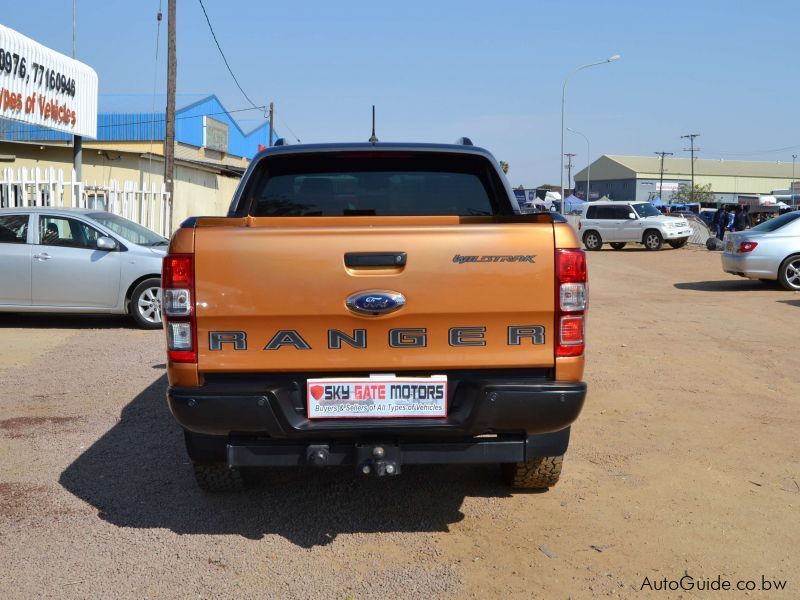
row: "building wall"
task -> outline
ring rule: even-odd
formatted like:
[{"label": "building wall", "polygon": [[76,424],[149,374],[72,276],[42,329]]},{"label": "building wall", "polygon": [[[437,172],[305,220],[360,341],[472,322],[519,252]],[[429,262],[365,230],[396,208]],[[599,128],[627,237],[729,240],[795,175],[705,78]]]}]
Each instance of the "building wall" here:
[{"label": "building wall", "polygon": [[[225,215],[232,197],[240,178],[221,174],[199,167],[176,163],[173,209],[173,226],[177,225],[188,216],[203,215],[216,216]],[[122,184],[125,180],[137,182],[141,188],[146,183],[160,186],[163,182],[164,159],[156,155],[152,158],[142,157],[141,154],[109,150],[89,150],[85,149],[83,155],[82,178],[85,183],[102,185],[113,179]],[[35,144],[0,142],[0,155],[15,158],[0,162],[0,173],[7,168],[15,169],[24,168],[30,170],[51,168],[64,171],[64,181],[71,181],[72,157],[72,148],[64,146],[46,146]]]},{"label": "building wall", "polygon": [[[597,180],[591,179],[590,182],[591,187],[590,191],[594,199],[594,194],[598,194],[598,198],[603,196],[607,196],[613,200],[635,200],[637,191],[636,179],[604,180]],[[576,181],[576,196],[578,192],[585,194],[586,186],[586,180],[582,181]]]}]

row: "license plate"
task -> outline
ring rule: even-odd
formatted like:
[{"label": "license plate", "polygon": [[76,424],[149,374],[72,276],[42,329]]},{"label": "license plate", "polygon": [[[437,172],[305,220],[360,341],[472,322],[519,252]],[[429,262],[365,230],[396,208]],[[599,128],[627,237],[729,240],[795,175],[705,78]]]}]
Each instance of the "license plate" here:
[{"label": "license plate", "polygon": [[447,415],[447,375],[436,375],[428,377],[401,377],[378,375],[364,378],[326,378],[308,379],[307,384],[307,413],[309,419],[334,418],[406,418],[443,417]]}]

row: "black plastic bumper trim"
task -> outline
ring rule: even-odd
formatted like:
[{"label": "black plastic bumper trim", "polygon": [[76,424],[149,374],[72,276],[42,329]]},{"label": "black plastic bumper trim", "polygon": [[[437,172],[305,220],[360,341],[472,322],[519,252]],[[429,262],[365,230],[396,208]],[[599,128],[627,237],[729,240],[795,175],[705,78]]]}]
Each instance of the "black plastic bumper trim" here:
[{"label": "black plastic bumper trim", "polygon": [[[568,427],[558,432],[529,436],[511,436],[435,442],[397,441],[361,443],[353,441],[341,441],[322,446],[242,437],[232,437],[227,446],[227,461],[230,466],[241,467],[288,467],[308,465],[323,466],[356,465],[360,463],[364,455],[363,450],[380,446],[391,450],[392,460],[399,464],[473,464],[522,462],[535,456],[557,456],[565,453],[568,446],[570,431]],[[309,447],[324,449],[324,461],[310,462],[309,457]]]},{"label": "black plastic bumper trim", "polygon": [[213,435],[265,435],[273,439],[349,439],[373,436],[391,437],[448,438],[472,436],[488,433],[538,434],[559,431],[570,425],[580,413],[586,396],[586,384],[553,382],[531,379],[499,380],[495,378],[479,379],[461,379],[450,400],[448,416],[440,418],[356,419],[307,419],[305,411],[304,382],[295,381],[265,382],[261,390],[233,390],[223,384],[208,385],[200,388],[169,387],[168,398],[171,411],[181,425],[192,432]]}]

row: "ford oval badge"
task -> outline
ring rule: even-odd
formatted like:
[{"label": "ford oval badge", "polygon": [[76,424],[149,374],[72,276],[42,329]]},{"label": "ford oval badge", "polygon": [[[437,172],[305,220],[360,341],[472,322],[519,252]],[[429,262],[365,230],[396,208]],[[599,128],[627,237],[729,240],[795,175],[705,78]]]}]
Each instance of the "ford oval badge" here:
[{"label": "ford oval badge", "polygon": [[404,296],[398,292],[375,290],[369,290],[350,295],[346,300],[346,306],[352,312],[360,315],[375,316],[391,313],[403,307],[406,301]]}]

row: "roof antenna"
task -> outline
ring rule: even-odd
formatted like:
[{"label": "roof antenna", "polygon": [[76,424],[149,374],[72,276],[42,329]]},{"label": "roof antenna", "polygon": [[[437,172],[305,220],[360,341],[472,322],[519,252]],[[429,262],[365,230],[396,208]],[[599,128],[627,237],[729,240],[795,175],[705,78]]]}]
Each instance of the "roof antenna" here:
[{"label": "roof antenna", "polygon": [[377,137],[376,138],[375,127],[375,105],[372,105],[372,134],[368,141],[373,144],[377,143],[379,141]]}]

